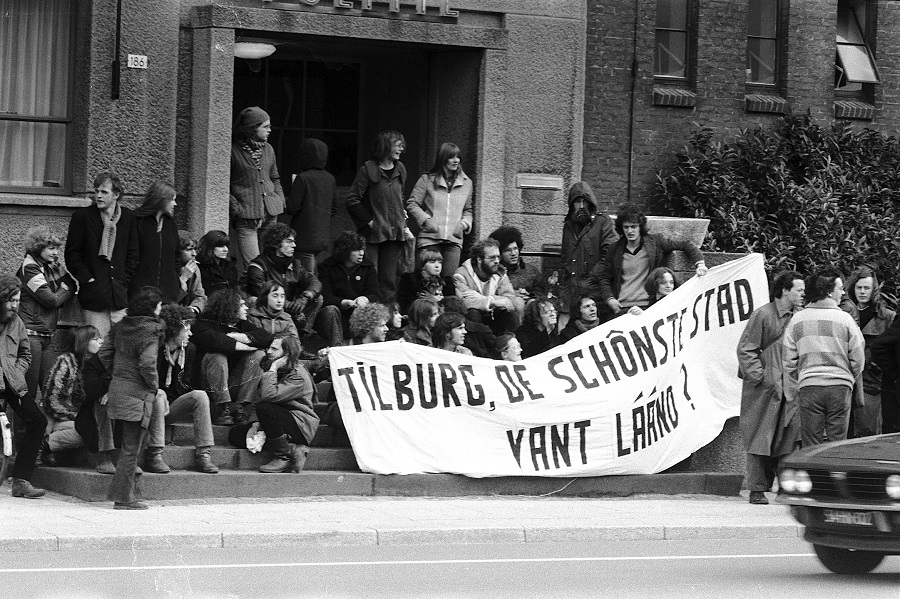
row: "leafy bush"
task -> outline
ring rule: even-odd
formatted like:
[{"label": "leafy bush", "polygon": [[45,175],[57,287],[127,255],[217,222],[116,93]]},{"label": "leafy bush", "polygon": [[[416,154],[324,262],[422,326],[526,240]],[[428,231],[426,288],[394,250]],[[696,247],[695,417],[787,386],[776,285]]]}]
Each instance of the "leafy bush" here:
[{"label": "leafy bush", "polygon": [[856,268],[866,264],[876,269],[887,293],[895,294],[900,280],[900,224],[896,215],[900,204],[900,141],[870,129],[856,129],[844,122],[825,128],[814,123],[809,116],[790,115],[778,120],[772,127],[743,130],[732,142],[714,141],[712,129],[702,128],[693,134],[688,146],[677,155],[677,165],[670,173],[657,173],[656,200],[676,216],[710,218],[709,233],[704,248],[712,251],[764,253],[768,272],[791,268],[805,274],[824,266],[835,266],[848,276]]}]

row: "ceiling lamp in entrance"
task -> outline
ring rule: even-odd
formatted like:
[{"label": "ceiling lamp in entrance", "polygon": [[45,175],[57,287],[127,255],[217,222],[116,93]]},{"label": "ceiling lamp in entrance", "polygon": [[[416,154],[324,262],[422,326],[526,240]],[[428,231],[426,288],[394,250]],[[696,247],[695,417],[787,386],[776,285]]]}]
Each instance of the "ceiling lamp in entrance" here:
[{"label": "ceiling lamp in entrance", "polygon": [[234,45],[234,57],[250,60],[259,60],[269,56],[274,53],[276,49],[274,45],[265,43],[249,42],[236,42]]}]

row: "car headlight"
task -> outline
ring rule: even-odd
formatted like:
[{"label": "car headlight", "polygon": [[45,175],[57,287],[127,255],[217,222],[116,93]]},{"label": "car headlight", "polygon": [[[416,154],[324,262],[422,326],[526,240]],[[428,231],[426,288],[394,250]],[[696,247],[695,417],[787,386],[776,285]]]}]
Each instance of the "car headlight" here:
[{"label": "car headlight", "polygon": [[792,493],[796,492],[796,472],[791,469],[786,469],[781,472],[779,479],[779,484],[781,489],[788,493]]},{"label": "car headlight", "polygon": [[809,493],[812,489],[812,481],[808,473],[803,470],[797,470],[795,476],[796,488],[796,492],[802,494]]},{"label": "car headlight", "polygon": [[892,499],[900,499],[900,475],[896,474],[892,474],[887,477],[885,483],[886,494]]}]

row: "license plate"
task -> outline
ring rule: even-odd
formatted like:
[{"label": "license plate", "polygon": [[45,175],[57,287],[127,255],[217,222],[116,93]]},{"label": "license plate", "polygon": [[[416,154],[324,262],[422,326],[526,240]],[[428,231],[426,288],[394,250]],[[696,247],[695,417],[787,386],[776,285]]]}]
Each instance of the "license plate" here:
[{"label": "license plate", "polygon": [[825,509],[823,511],[825,523],[860,526],[873,526],[873,512]]}]

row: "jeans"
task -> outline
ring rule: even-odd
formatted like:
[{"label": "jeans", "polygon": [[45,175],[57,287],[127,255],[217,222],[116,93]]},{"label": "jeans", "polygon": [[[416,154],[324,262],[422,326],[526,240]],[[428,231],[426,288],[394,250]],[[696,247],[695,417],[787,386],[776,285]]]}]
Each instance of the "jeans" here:
[{"label": "jeans", "polygon": [[161,418],[157,417],[157,410],[155,404],[149,432],[148,447],[161,447],[165,445],[165,425],[192,419],[196,447],[211,447],[214,443],[210,411],[210,404],[209,397],[205,391],[194,390],[180,396],[169,404],[169,413]]},{"label": "jeans", "polygon": [[141,450],[147,435],[147,429],[143,428],[140,421],[120,421],[122,428],[122,435],[121,452],[116,468],[115,474],[107,495],[108,499],[117,503],[130,503],[135,501],[134,487],[135,483],[135,471]]},{"label": "jeans", "polygon": [[401,241],[385,241],[378,243],[367,243],[366,252],[375,264],[378,273],[379,289],[382,303],[387,304],[395,301],[399,277],[398,270],[405,243]]},{"label": "jeans", "polygon": [[[256,412],[261,430],[265,432],[267,440],[277,438],[286,434],[290,442],[302,445],[309,445],[311,441],[305,438],[290,411],[281,406],[267,402],[258,402],[256,406]],[[239,448],[246,448],[246,435],[252,424],[247,423],[233,426],[228,433],[229,443],[233,446]]]},{"label": "jeans", "polygon": [[16,435],[15,441],[16,453],[15,462],[11,472],[12,478],[29,480],[34,471],[37,457],[47,426],[47,420],[32,397],[25,396],[19,397],[15,392],[7,388],[2,393],[1,398],[7,400],[19,422],[14,428]]},{"label": "jeans", "polygon": [[95,311],[83,310],[84,320],[86,325],[91,325],[98,329],[102,337],[106,337],[113,324],[118,323],[126,314],[126,308],[119,310],[115,310]]},{"label": "jeans", "polygon": [[299,260],[301,264],[306,270],[316,276],[316,272],[317,263],[316,258],[319,253],[303,252],[295,251],[294,258]]},{"label": "jeans", "polygon": [[262,219],[237,219],[233,225],[234,229],[233,242],[234,254],[236,258],[238,275],[242,280],[250,263],[254,259],[260,255],[260,249],[261,244],[260,237],[263,230],[276,221],[276,217],[267,215]]},{"label": "jeans", "polygon": [[62,451],[79,448],[84,446],[84,441],[75,429],[75,425],[74,421],[52,421],[52,428],[48,438],[48,446],[52,452]]},{"label": "jeans", "polygon": [[331,305],[321,307],[315,320],[314,329],[320,336],[327,341],[330,347],[338,346],[342,344],[344,336],[343,332],[341,311],[338,307]]},{"label": "jeans", "polygon": [[226,404],[236,402],[240,404],[254,402],[262,372],[259,364],[264,355],[264,351],[256,350],[251,352],[241,352],[230,358],[224,354],[214,353],[207,353],[202,360],[203,384],[212,405]]},{"label": "jeans", "polygon": [[53,349],[52,337],[29,335],[28,338],[32,356],[31,362],[28,370],[25,375],[28,388],[28,394],[33,399],[37,398],[38,390],[43,388],[44,382],[56,359],[56,353]]},{"label": "jeans", "polygon": [[844,440],[847,436],[851,401],[851,388],[843,386],[807,386],[800,388],[799,392],[801,432],[802,443],[804,448],[830,441]]},{"label": "jeans", "polygon": [[881,394],[876,394],[864,393],[865,405],[862,407],[851,406],[851,424],[852,428],[847,433],[855,438],[870,436],[881,434],[882,430],[882,407]]}]

